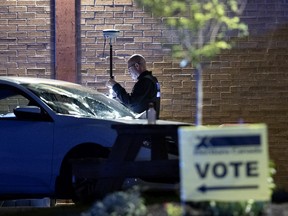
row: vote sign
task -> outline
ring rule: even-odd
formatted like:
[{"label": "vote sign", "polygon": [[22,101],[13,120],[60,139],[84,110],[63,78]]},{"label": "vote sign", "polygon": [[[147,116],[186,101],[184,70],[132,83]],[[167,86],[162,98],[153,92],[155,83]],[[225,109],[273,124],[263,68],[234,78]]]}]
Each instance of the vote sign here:
[{"label": "vote sign", "polygon": [[267,136],[267,130],[266,125],[262,124],[247,125],[219,127],[217,126],[207,127],[182,127],[178,129],[179,138],[181,189],[181,199],[184,201],[206,201],[210,200],[221,201],[238,201],[252,199],[263,201],[270,199],[270,193],[268,181],[269,173],[269,166]]}]

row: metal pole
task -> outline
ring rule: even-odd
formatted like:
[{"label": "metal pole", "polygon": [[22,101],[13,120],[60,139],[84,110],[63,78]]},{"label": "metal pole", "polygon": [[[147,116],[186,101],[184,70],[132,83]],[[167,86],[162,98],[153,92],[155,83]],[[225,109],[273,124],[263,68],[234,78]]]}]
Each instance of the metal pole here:
[{"label": "metal pole", "polygon": [[112,48],[112,40],[110,37],[110,78],[114,78],[113,73],[113,58],[112,53],[113,55]]}]

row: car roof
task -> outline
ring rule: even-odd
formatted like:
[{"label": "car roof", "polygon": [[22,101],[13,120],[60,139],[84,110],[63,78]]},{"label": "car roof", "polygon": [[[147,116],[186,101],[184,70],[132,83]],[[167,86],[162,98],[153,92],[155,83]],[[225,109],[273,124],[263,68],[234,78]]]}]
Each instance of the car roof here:
[{"label": "car roof", "polygon": [[77,84],[60,80],[51,79],[45,78],[27,77],[8,76],[7,76],[0,76],[0,80],[11,82],[17,84],[40,83],[52,84],[57,85],[57,84],[62,85],[80,85],[78,84]]}]

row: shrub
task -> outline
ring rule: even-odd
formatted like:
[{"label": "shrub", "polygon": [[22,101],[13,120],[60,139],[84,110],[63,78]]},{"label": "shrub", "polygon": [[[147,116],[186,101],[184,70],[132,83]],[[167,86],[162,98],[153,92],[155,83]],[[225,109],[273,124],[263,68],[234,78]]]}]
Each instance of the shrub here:
[{"label": "shrub", "polygon": [[134,190],[129,190],[126,192],[121,191],[117,192],[115,192],[106,196],[103,200],[104,201],[97,201],[91,208],[91,209],[86,212],[82,213],[81,216],[136,216],[142,216],[146,215],[147,211],[146,207],[144,203],[144,199],[140,197],[140,193],[137,190],[133,189]]}]

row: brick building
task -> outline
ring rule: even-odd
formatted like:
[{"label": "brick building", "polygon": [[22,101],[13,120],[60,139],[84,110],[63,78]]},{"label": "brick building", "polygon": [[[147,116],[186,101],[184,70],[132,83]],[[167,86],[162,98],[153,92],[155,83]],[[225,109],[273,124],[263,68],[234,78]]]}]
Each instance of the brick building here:
[{"label": "brick building", "polygon": [[[120,34],[113,45],[114,55],[114,74],[117,80],[129,89],[134,85],[127,72],[126,60],[132,53],[141,53],[147,58],[148,66],[156,75],[161,83],[162,92],[161,119],[167,119],[194,122],[195,110],[195,77],[193,71],[193,67],[181,69],[178,62],[171,58],[170,44],[161,42],[172,37],[159,20],[155,19],[136,6],[133,0],[88,0],[76,1],[75,8],[75,12],[70,20],[71,11],[55,11],[60,0],[51,1],[47,0],[0,0],[0,75],[16,75],[23,76],[57,78],[58,73],[63,73],[57,66],[57,60],[61,59],[61,47],[56,47],[60,39],[67,42],[67,37],[77,39],[75,44],[66,44],[65,49],[72,52],[70,61],[64,58],[63,62],[68,66],[73,64],[75,71],[69,71],[69,66],[64,73],[68,80],[72,73],[76,73],[76,81],[107,94],[106,81],[109,77],[109,48],[108,44],[104,47],[103,29],[115,28],[120,30]],[[203,123],[207,125],[239,122],[240,119],[247,123],[267,123],[269,131],[269,139],[270,157],[276,164],[277,173],[275,180],[278,186],[288,188],[288,169],[285,163],[288,162],[286,143],[288,139],[287,127],[288,123],[288,56],[288,2],[283,0],[270,1],[248,0],[247,6],[241,17],[249,27],[250,34],[247,38],[238,39],[233,49],[222,53],[205,63],[203,76],[204,82],[204,94]],[[56,24],[62,18],[67,18],[64,22],[70,23],[75,29],[75,35],[68,34],[59,36]],[[62,1],[62,7],[67,7],[71,0]]]}]

